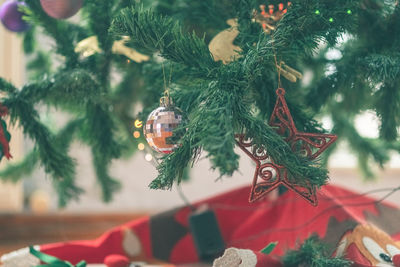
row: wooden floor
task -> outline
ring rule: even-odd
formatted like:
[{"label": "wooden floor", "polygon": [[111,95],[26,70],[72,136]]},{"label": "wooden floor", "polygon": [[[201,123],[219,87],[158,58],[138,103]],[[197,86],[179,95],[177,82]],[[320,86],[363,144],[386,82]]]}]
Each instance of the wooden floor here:
[{"label": "wooden floor", "polygon": [[145,214],[107,214],[85,215],[60,215],[56,214],[52,215],[20,215],[14,214],[12,215],[0,215],[0,255],[26,246],[38,244],[58,242],[70,240],[83,240],[95,238],[111,228],[126,223]]}]

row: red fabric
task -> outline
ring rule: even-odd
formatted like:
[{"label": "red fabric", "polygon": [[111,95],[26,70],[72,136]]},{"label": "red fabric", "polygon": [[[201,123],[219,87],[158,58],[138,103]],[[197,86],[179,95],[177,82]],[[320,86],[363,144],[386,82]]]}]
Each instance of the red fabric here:
[{"label": "red fabric", "polygon": [[[252,204],[248,204],[248,198],[249,187],[245,187],[199,202],[195,206],[207,205],[216,212],[217,219],[219,223],[223,237],[228,247],[244,248],[259,251],[271,242],[279,241],[274,253],[282,256],[288,248],[293,248],[312,234],[316,232],[321,238],[325,236],[329,220],[334,216],[339,223],[350,219],[359,223],[365,222],[365,214],[369,213],[378,216],[378,211],[372,199],[335,186],[330,185],[324,187],[319,193],[319,205],[315,207],[311,206],[296,194],[290,191],[279,197],[277,201],[262,201]],[[176,219],[183,225],[188,225],[188,218],[190,214],[190,208],[183,208],[176,215]],[[354,194],[355,198],[340,198]],[[367,203],[366,205],[356,206],[350,206],[361,203]]]},{"label": "red fabric", "polygon": [[122,226],[113,229],[107,232],[95,240],[87,241],[75,241],[43,245],[40,246],[40,251],[58,258],[69,261],[73,264],[77,264],[79,261],[84,260],[88,263],[103,263],[105,258],[109,255],[113,254],[126,255],[122,247],[122,229],[127,227],[134,229],[140,240],[145,253],[146,257],[152,258],[148,221],[149,217],[143,217],[142,219],[136,220]]},{"label": "red fabric", "polygon": [[[3,153],[6,158],[8,159],[12,158],[12,155],[10,154],[9,147],[9,143],[7,139],[5,134],[5,130],[3,127],[2,123],[0,121],[0,143],[2,146]],[[8,109],[7,107],[0,104],[0,117],[3,117],[7,115],[8,113]]]},{"label": "red fabric", "polygon": [[104,264],[108,267],[129,267],[130,263],[129,259],[125,256],[114,254],[107,256],[104,261]]},{"label": "red fabric", "polygon": [[5,132],[0,122],[0,143],[2,146],[3,153],[6,158],[8,159],[12,158],[12,156],[9,151],[9,143],[7,139],[6,140]]},{"label": "red fabric", "polygon": [[368,267],[372,266],[370,261],[363,256],[360,251],[354,243],[350,245],[349,246],[347,250],[347,254],[345,255],[347,259],[350,259],[355,263],[351,266],[354,267]]},{"label": "red fabric", "polygon": [[400,267],[400,254],[396,255],[395,255],[392,260],[393,260],[393,263],[395,267]]},{"label": "red fabric", "polygon": [[[357,194],[336,186],[328,185],[318,192],[319,204],[316,208],[311,206],[295,193],[288,191],[276,200],[265,200],[252,204],[248,203],[249,186],[244,187],[195,203],[195,207],[206,205],[215,211],[216,215],[226,247],[232,247],[250,249],[254,251],[259,251],[271,242],[279,241],[272,254],[279,256],[282,255],[289,249],[295,248],[312,234],[316,234],[322,238],[326,237],[329,223],[335,222],[338,226],[347,221],[358,223],[366,222],[367,215],[379,219],[381,215],[373,199]],[[109,231],[99,238],[92,241],[77,241],[46,245],[42,245],[40,250],[49,254],[74,263],[85,260],[89,263],[103,263],[105,256],[112,254],[118,254],[125,255],[122,246],[122,228],[129,227],[139,237],[146,257],[151,259],[153,254],[150,233],[149,217],[145,217]],[[192,237],[188,229],[188,233],[181,238],[170,248],[170,263],[177,263],[196,262],[198,259]],[[177,223],[185,227],[189,228],[188,221],[191,212],[189,208],[182,208],[176,212],[174,217]],[[394,207],[387,204],[381,204],[387,208],[399,212]],[[392,233],[392,236],[400,236],[400,227],[398,233]],[[345,233],[334,232],[335,235],[340,235]]]},{"label": "red fabric", "polygon": [[256,267],[283,267],[283,264],[277,258],[270,255],[267,255],[260,252],[254,251],[255,254],[257,258],[257,262]]},{"label": "red fabric", "polygon": [[181,239],[175,246],[171,253],[169,261],[172,263],[183,263],[198,262],[199,260],[198,256],[197,255],[196,249],[194,245],[193,238],[191,235],[187,235]]}]

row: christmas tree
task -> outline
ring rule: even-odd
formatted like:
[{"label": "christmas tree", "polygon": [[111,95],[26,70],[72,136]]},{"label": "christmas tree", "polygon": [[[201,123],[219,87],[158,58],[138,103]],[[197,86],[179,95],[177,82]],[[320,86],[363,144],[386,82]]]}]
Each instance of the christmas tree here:
[{"label": "christmas tree", "polygon": [[[174,183],[180,183],[187,168],[194,164],[200,153],[207,156],[221,177],[229,176],[239,169],[236,145],[250,140],[255,155],[259,152],[277,165],[285,168],[290,183],[313,190],[327,184],[328,173],[325,167],[328,157],[336,147],[330,146],[326,153],[321,154],[335,139],[319,123],[324,116],[332,121],[331,132],[348,143],[358,157],[360,168],[368,178],[373,176],[370,166],[372,161],[383,167],[392,151],[400,151],[397,131],[400,124],[399,57],[398,38],[400,8],[396,0],[342,0],[262,1],[250,0],[216,1],[161,0],[157,1],[83,1],[78,22],[61,19],[69,15],[52,10],[45,1],[26,0],[26,5],[20,5],[18,9],[30,26],[23,35],[25,52],[32,58],[28,65],[30,76],[28,83],[20,89],[0,78],[1,104],[7,108],[12,124],[19,124],[26,136],[34,141],[36,147],[20,162],[12,162],[0,174],[3,179],[16,180],[32,171],[39,163],[52,177],[62,206],[82,192],[75,184],[75,161],[67,152],[72,141],[77,140],[91,147],[96,174],[103,191],[104,200],[109,201],[118,187],[117,179],[110,176],[108,170],[112,160],[132,154],[144,139],[143,134],[138,138],[132,138],[135,119],[146,122],[148,115],[160,105],[160,98],[181,113],[182,118],[165,144],[174,152],[162,156],[158,168],[159,174],[149,186],[154,189],[170,189]],[[355,117],[366,111],[375,111],[380,123],[380,136],[376,138],[365,138],[358,133],[354,125]],[[62,128],[54,130],[43,122],[38,111],[40,105],[55,107],[70,114],[70,120]],[[44,34],[54,41],[51,51],[45,51],[36,43]],[[275,110],[277,100],[281,101],[283,111]],[[139,114],[132,114],[131,109],[143,106]],[[300,136],[304,133],[315,133],[306,139]],[[299,80],[307,72],[311,78]],[[273,118],[281,120],[274,125]],[[293,128],[297,134],[292,138]]]}]

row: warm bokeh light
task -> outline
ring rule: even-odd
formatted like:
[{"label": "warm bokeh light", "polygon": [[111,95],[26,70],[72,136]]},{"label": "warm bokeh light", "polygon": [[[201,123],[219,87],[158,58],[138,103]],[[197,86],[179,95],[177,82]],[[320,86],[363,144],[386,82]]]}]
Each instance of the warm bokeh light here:
[{"label": "warm bokeh light", "polygon": [[138,131],[134,131],[133,134],[134,138],[139,138],[140,136],[140,132]]},{"label": "warm bokeh light", "polygon": [[145,160],[147,161],[151,161],[153,158],[151,154],[149,153],[148,152],[145,156]]},{"label": "warm bokeh light", "polygon": [[141,128],[143,126],[143,122],[137,119],[136,119],[134,123],[135,127],[137,128]]},{"label": "warm bokeh light", "polygon": [[139,151],[140,150],[144,150],[145,146],[143,143],[139,143],[138,146]]}]

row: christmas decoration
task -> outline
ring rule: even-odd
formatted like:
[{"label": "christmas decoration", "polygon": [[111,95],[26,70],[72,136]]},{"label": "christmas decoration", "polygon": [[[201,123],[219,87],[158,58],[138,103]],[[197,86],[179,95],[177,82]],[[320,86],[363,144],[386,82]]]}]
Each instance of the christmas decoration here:
[{"label": "christmas decoration", "polygon": [[128,267],[130,266],[130,262],[128,258],[125,256],[117,254],[112,254],[105,257],[104,264],[108,267]]},{"label": "christmas decoration", "polygon": [[[269,34],[276,29],[276,26],[283,16],[283,15],[287,13],[287,9],[283,3],[279,3],[278,8],[277,10],[274,5],[268,5],[268,11],[266,11],[266,6],[264,5],[260,5],[261,12],[254,11],[254,21],[262,25],[263,29],[265,33]],[[291,7],[291,2],[287,2],[287,7]]]},{"label": "christmas decoration", "polygon": [[115,41],[112,48],[112,52],[116,54],[119,54],[124,55],[130,59],[138,63],[140,63],[144,61],[148,61],[150,58],[149,56],[142,54],[136,51],[136,50],[126,46],[125,44],[131,39],[127,36],[122,36],[124,37],[120,40]]},{"label": "christmas decoration", "polygon": [[135,128],[141,128],[143,126],[143,122],[141,120],[137,119],[136,119],[134,123]]},{"label": "christmas decoration", "polygon": [[73,16],[74,15],[81,9],[83,2],[83,0],[40,0],[41,5],[44,11],[51,17],[58,19],[66,19]]},{"label": "christmas decoration", "polygon": [[[379,245],[395,245],[400,239],[400,229],[398,225],[400,218],[400,210],[393,205],[336,186],[328,185],[321,189],[319,197],[320,201],[318,207],[312,207],[297,197],[294,192],[288,191],[281,195],[277,201],[261,202],[249,204],[247,200],[250,187],[247,186],[194,203],[189,207],[176,208],[162,213],[137,219],[108,231],[95,240],[73,241],[39,245],[36,249],[43,253],[68,261],[73,264],[84,260],[89,264],[102,264],[107,256],[118,254],[126,257],[131,261],[154,262],[153,258],[175,264],[179,264],[199,261],[189,221],[194,209],[198,210],[205,206],[214,211],[225,243],[227,248],[237,248],[251,250],[247,255],[256,260],[255,266],[265,260],[272,263],[281,257],[286,257],[288,250],[297,249],[299,244],[303,243],[315,234],[322,242],[330,248],[327,255],[333,255],[336,247],[340,248],[340,241],[349,233],[354,232],[358,225],[367,223],[376,225],[395,241],[394,242],[378,237],[374,234],[364,234],[375,240]],[[29,253],[7,253],[0,260],[6,267],[17,265],[6,265],[16,261],[30,258]],[[266,245],[277,241],[276,247],[267,255],[258,254]],[[390,247],[384,250],[389,252],[395,262],[398,253]],[[233,256],[241,256],[240,250],[231,249]],[[255,267],[250,264],[245,267]]]},{"label": "christmas decoration", "polygon": [[[231,27],[219,33],[210,41],[209,45],[209,49],[215,61],[221,60],[225,65],[231,62],[240,57],[241,48],[233,44],[235,39],[239,33],[237,19],[229,19],[226,23],[231,26]],[[296,82],[298,79],[302,79],[303,75],[298,71],[291,67],[285,64],[282,60],[278,66],[277,66],[282,76],[292,82]]]},{"label": "christmas decoration", "polygon": [[[237,135],[237,144],[252,160],[256,162],[256,168],[253,180],[249,201],[253,202],[263,197],[268,193],[281,185],[288,187],[315,206],[318,204],[316,196],[315,186],[306,181],[302,184],[297,183],[295,177],[291,177],[286,168],[273,162],[269,156],[266,148],[255,145],[251,140],[247,140],[245,135]],[[276,129],[277,133],[282,136],[295,153],[301,153],[306,157],[311,160],[315,159],[335,141],[337,136],[330,134],[319,134],[299,132],[296,128],[285,99],[285,91],[282,87],[276,90],[277,98],[276,103],[269,122],[270,126]]]},{"label": "christmas decoration", "polygon": [[[148,61],[150,58],[149,56],[142,54],[138,52],[134,49],[126,46],[125,44],[129,41],[129,37],[125,37],[120,40],[114,41],[112,48],[112,52],[115,54],[119,54],[124,55],[135,62],[140,63],[144,61]],[[77,53],[81,53],[83,57],[88,57],[93,55],[97,53],[103,52],[99,46],[97,36],[91,36],[79,42],[76,46],[74,50]]]},{"label": "christmas decoration", "polygon": [[212,210],[206,209],[203,208],[196,210],[190,215],[189,219],[189,223],[197,253],[201,261],[211,261],[223,253],[225,246],[217,220],[215,214]]},{"label": "christmas decoration", "polygon": [[11,0],[9,0],[5,2],[0,6],[0,19],[4,26],[9,30],[15,32],[22,32],[26,31],[30,27],[28,23],[22,19],[24,15],[20,10],[21,6],[26,6],[25,2],[21,1]]},{"label": "christmas decoration", "polygon": [[219,33],[210,41],[209,45],[209,49],[215,61],[223,60],[221,61],[226,64],[234,60],[239,57],[240,50],[242,49],[238,46],[234,45],[233,43],[235,39],[239,33],[238,28],[237,19],[227,19],[227,24],[231,26],[231,27]]},{"label": "christmas decoration", "polygon": [[101,53],[102,51],[100,47],[99,48],[98,40],[97,36],[91,36],[84,39],[77,43],[74,50],[77,53],[81,53],[83,57],[89,57],[97,53]]},{"label": "christmas decoration", "polygon": [[281,61],[279,65],[277,65],[277,67],[281,75],[291,82],[297,82],[297,79],[302,79],[303,77],[303,75],[298,71],[291,67],[287,65],[286,65],[284,61]]},{"label": "christmas decoration", "polygon": [[[174,72],[173,84],[179,105],[191,121],[180,149],[176,149],[173,155],[158,160],[158,175],[149,187],[156,189],[167,189],[182,180],[186,167],[191,166],[199,151],[203,151],[221,177],[232,175],[240,166],[232,138],[234,132],[241,128],[251,131],[251,138],[268,146],[268,154],[277,159],[281,151],[280,162],[294,178],[307,179],[319,187],[328,180],[326,167],[303,159],[291,150],[279,136],[275,135],[262,119],[271,109],[265,105],[270,102],[277,79],[270,73],[277,65],[282,75],[292,81],[298,80],[301,75],[288,69],[302,67],[310,78],[304,82],[289,85],[291,89],[301,93],[290,109],[308,132],[318,132],[319,124],[312,119],[311,113],[318,118],[331,117],[332,126],[358,158],[364,176],[373,176],[374,163],[384,166],[392,152],[398,151],[398,141],[400,122],[400,100],[398,86],[399,38],[397,21],[400,13],[393,1],[369,0],[367,6],[364,1],[344,0],[340,2],[316,1],[306,5],[301,1],[292,1],[290,8],[287,0],[271,1],[200,1],[180,0],[177,6],[169,1],[143,0],[143,5],[136,5],[131,1],[104,1],[86,0],[82,7],[82,16],[75,16],[74,21],[55,21],[46,14],[39,1],[29,0],[29,20],[36,28],[24,36],[24,49],[28,52],[29,80],[25,85],[13,85],[6,79],[0,79],[1,101],[9,106],[12,123],[20,123],[24,134],[32,140],[34,147],[24,159],[1,170],[0,177],[22,177],[21,173],[30,174],[41,164],[57,189],[60,205],[64,205],[84,192],[77,183],[74,155],[67,152],[71,143],[83,136],[90,148],[97,181],[102,189],[103,199],[109,201],[118,187],[117,182],[109,173],[111,162],[123,155],[131,155],[139,149],[145,149],[144,141],[132,138],[131,124],[139,112],[145,117],[155,107],[162,85],[162,65],[171,66]],[[229,27],[233,29],[227,36],[228,43],[223,44],[230,54],[240,52],[229,64],[216,63],[208,46],[211,37]],[[373,111],[376,115],[380,137],[371,138],[358,134],[354,120],[364,113]],[[116,40],[127,46],[152,57],[144,64],[126,64],[133,59],[113,53],[113,45]],[[38,103],[44,103],[46,109],[56,107],[70,114],[68,124],[45,124]],[[78,43],[91,36],[86,45],[95,51],[77,54],[74,49]],[[238,25],[227,26],[224,22],[234,17]],[[350,33],[352,38],[340,38]],[[248,112],[250,105],[256,112]],[[227,62],[233,59],[229,57],[222,59]],[[65,138],[65,132],[69,133],[71,138]]]},{"label": "christmas decoration", "polygon": [[239,267],[243,266],[250,267],[283,267],[281,263],[277,257],[272,257],[263,253],[257,251],[253,251],[248,249],[229,248],[225,250],[225,251],[223,256],[215,260],[212,267]]},{"label": "christmas decoration", "polygon": [[32,246],[30,246],[29,249],[30,254],[31,254],[36,257],[42,262],[46,263],[46,265],[41,265],[43,266],[47,266],[52,267],[50,266],[67,267],[86,267],[86,263],[85,261],[81,261],[75,265],[70,263],[71,262],[60,260],[60,259],[50,255],[44,253],[36,249]]},{"label": "christmas decoration", "polygon": [[361,266],[391,266],[400,267],[400,241],[395,241],[386,233],[372,224],[360,224],[353,229],[352,231],[345,234],[340,242],[335,254],[340,257],[344,256],[348,259],[359,264],[364,264]]},{"label": "christmas decoration", "polygon": [[172,151],[180,145],[176,142],[179,136],[173,135],[173,131],[184,122],[183,114],[181,110],[173,105],[168,95],[167,94],[160,100],[161,106],[151,112],[148,117],[144,128],[143,129],[144,135],[149,145],[156,151],[162,153],[168,154],[174,152]]},{"label": "christmas decoration", "polygon": [[8,159],[12,158],[12,155],[10,154],[9,143],[11,138],[11,134],[7,131],[7,127],[6,123],[2,118],[8,114],[8,108],[0,104],[0,147],[1,145],[0,152],[0,159],[4,156]]}]

